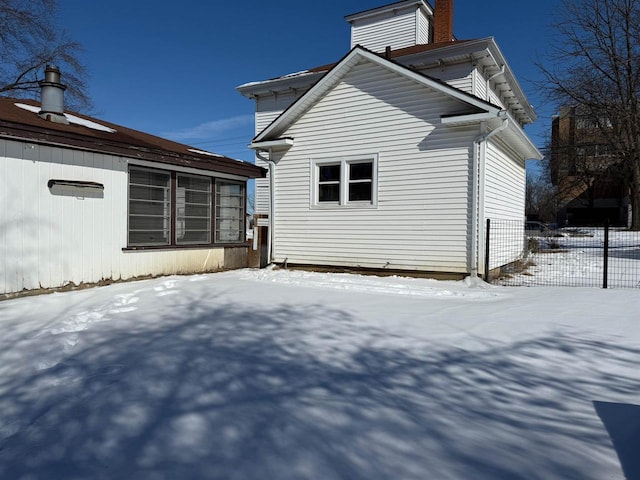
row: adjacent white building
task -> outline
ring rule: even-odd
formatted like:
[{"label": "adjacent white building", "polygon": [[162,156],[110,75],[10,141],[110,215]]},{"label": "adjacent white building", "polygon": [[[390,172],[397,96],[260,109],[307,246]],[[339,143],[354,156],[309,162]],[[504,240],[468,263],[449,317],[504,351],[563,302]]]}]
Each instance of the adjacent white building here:
[{"label": "adjacent white building", "polygon": [[247,266],[248,248],[245,239],[245,196],[247,179],[264,175],[264,170],[254,165],[196,149],[101,120],[63,111],[63,87],[58,69],[47,68],[41,102],[0,97],[0,295],[36,289],[53,289],[68,286],[166,274],[207,272]]},{"label": "adjacent white building", "polygon": [[[289,264],[461,274],[484,274],[484,219],[524,221],[525,185],[525,160],[542,157],[522,128],[537,117],[493,38],[457,41],[452,33],[453,1],[437,0],[433,9],[425,0],[406,0],[345,17],[351,25],[351,50],[337,63],[265,81],[251,82],[237,88],[243,95],[255,101],[256,135],[250,146],[257,151],[257,164],[269,169],[267,178],[256,180],[256,213],[268,239],[269,261]],[[489,269],[514,260],[522,254],[523,242],[516,236]]]}]

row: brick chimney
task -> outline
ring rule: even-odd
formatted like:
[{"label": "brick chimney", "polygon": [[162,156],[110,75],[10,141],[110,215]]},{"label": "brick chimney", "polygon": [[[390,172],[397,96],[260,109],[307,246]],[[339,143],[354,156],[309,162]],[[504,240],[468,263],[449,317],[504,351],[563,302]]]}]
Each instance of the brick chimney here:
[{"label": "brick chimney", "polygon": [[434,43],[449,42],[454,41],[453,28],[453,0],[435,0],[434,15]]}]

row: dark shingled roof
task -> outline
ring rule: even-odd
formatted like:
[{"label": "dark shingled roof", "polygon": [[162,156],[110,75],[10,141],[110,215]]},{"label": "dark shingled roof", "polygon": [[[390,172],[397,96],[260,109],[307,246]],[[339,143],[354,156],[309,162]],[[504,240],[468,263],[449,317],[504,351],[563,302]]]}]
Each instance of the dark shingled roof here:
[{"label": "dark shingled roof", "polygon": [[39,103],[33,100],[9,98],[0,98],[0,138],[24,139],[31,142],[75,149],[85,150],[150,161],[254,178],[266,176],[265,170],[253,164],[222,156],[202,154],[190,151],[199,149],[74,112],[65,112],[114,130],[115,132],[104,131],[72,123],[68,125],[46,121],[33,112],[15,105],[19,103],[39,107]]}]

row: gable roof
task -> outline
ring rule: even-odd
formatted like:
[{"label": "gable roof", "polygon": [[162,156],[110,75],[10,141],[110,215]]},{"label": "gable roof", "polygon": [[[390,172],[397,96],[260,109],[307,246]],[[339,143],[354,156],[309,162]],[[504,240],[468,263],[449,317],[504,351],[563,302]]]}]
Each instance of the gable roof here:
[{"label": "gable roof", "polygon": [[321,98],[337,84],[352,68],[363,60],[371,62],[397,73],[425,86],[436,90],[450,97],[475,108],[477,112],[485,112],[493,116],[497,115],[501,108],[466,92],[451,86],[444,82],[420,73],[366,49],[360,46],[356,46],[341,60],[330,69],[321,79],[254,138],[252,144],[256,144],[265,140],[272,140],[278,137]]},{"label": "gable roof", "polygon": [[77,113],[73,112],[65,112],[72,120],[68,125],[44,120],[37,114],[40,104],[34,100],[0,97],[0,138],[14,139],[66,148],[104,153],[130,158],[150,161],[253,178],[266,176],[265,170],[253,164],[208,152],[183,144]]},{"label": "gable roof", "polygon": [[[420,70],[459,62],[470,61],[481,69],[487,78],[493,77],[492,82],[497,94],[509,109],[513,110],[515,118],[523,125],[535,121],[537,117],[534,109],[530,104],[493,37],[416,45],[379,53],[414,70]],[[241,94],[251,99],[276,92],[306,90],[338,63],[331,63],[291,74],[262,81],[246,83],[236,88]]]}]

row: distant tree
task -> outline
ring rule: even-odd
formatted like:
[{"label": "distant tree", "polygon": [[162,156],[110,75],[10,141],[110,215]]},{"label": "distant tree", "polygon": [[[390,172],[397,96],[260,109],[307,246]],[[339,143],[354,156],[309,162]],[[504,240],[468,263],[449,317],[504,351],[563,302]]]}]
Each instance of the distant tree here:
[{"label": "distant tree", "polygon": [[527,173],[526,184],[525,210],[528,217],[533,217],[543,222],[555,222],[559,208],[559,196],[556,188],[550,181],[547,167],[540,173]]},{"label": "distant tree", "polygon": [[40,90],[38,83],[44,76],[44,69],[48,64],[58,66],[63,74],[63,83],[67,86],[66,103],[75,109],[86,110],[92,105],[86,92],[86,70],[78,56],[81,50],[80,44],[69,39],[66,33],[58,28],[56,21],[56,0],[0,0],[0,95],[36,98]]},{"label": "distant tree", "polygon": [[545,77],[548,96],[559,105],[570,105],[579,108],[582,119],[587,119],[599,133],[599,141],[607,144],[611,153],[619,158],[618,171],[629,187],[632,210],[632,228],[640,231],[640,0],[562,0],[561,8],[557,9],[560,18],[556,26],[558,36],[552,43],[547,65],[538,64]]}]

